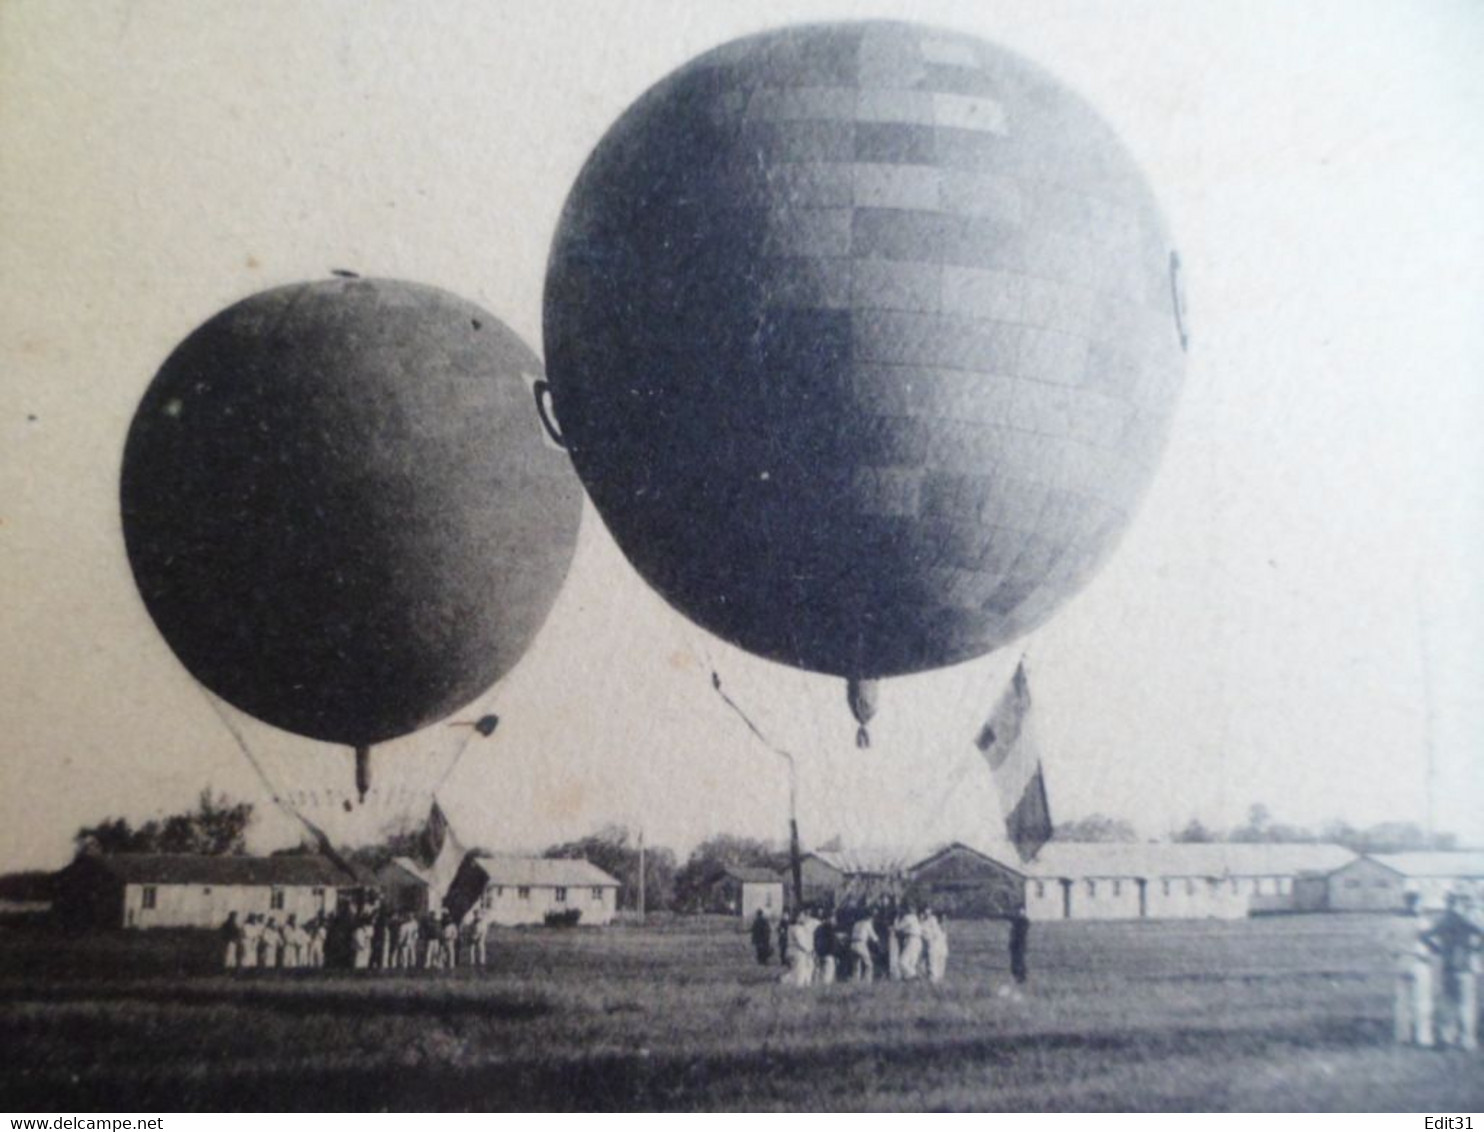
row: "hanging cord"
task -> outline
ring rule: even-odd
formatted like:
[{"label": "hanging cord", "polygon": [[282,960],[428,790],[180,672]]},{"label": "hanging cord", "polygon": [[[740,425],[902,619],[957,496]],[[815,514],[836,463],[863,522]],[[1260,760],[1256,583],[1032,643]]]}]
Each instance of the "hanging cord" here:
[{"label": "hanging cord", "polygon": [[289,802],[285,801],[277,788],[241,734],[239,729],[222,708],[214,696],[201,685],[197,684],[206,700],[228,731],[239,749],[245,756],[274,803],[297,820],[303,821],[302,817]]},{"label": "hanging cord", "polygon": [[[430,792],[431,799],[436,802],[438,793],[461,762],[475,735],[492,736],[498,724],[498,714],[488,711],[477,723],[469,727],[467,733]],[[487,720],[494,720],[487,730],[481,725]]]},{"label": "hanging cord", "polygon": [[356,875],[350,865],[335,849],[327,834],[281,797],[278,790],[232,720],[222,708],[218,701],[204,686],[197,683],[205,699],[222,722],[256,773],[274,803],[304,826],[314,839],[320,851],[351,876]]},{"label": "hanging cord", "polygon": [[730,696],[723,687],[718,668],[714,663],[703,641],[699,644],[704,657],[698,657],[709,672],[713,689],[722,700],[760,742],[772,752],[790,760],[794,758],[792,753],[772,743],[741,707]]}]

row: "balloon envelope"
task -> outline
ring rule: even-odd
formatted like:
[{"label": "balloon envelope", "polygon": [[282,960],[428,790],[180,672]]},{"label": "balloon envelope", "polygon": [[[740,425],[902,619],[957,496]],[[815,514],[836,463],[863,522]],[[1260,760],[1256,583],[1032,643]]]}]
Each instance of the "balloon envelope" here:
[{"label": "balloon envelope", "polygon": [[1184,369],[1168,236],[1145,179],[1111,130],[1083,101],[1033,64],[969,37],[906,24],[869,22],[796,27],[736,41],[696,59],[646,93],[603,137],[569,196],[551,252],[545,300],[545,344],[555,407],[579,475],[625,555],[661,594],[698,624],[759,655],[844,677],[873,678],[932,668],[981,655],[1044,622],[1103,562],[1152,476]]},{"label": "balloon envelope", "polygon": [[261,720],[315,739],[364,746],[415,730],[475,698],[514,666],[545,619],[571,562],[582,494],[562,454],[544,443],[530,388],[541,364],[513,332],[480,308],[434,288],[386,280],[339,279],[267,290],[230,307],[193,332],[166,361],[137,410],[126,446],[121,489],[124,535],[136,582],[153,619],[180,660],[209,690]]}]

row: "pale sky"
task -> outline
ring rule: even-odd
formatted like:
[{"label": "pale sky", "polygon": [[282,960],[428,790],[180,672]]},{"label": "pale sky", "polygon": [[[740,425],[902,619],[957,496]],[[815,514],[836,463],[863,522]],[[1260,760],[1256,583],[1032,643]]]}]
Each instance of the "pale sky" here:
[{"label": "pale sky", "polygon": [[[294,841],[221,720],[156,632],[134,590],[118,523],[118,467],[133,408],[171,348],[220,307],[259,289],[348,269],[445,287],[498,314],[539,352],[543,269],[558,212],[581,163],[610,123],[648,86],[707,47],[768,26],[847,15],[908,17],[976,34],[1027,54],[1091,100],[1122,134],[1163,203],[1185,266],[1192,339],[1186,391],[1160,473],[1120,550],[1088,589],[1027,642],[1053,812],[1060,820],[1102,810],[1158,836],[1190,819],[1230,826],[1257,800],[1287,822],[1425,820],[1430,749],[1436,826],[1484,844],[1484,209],[1484,9],[1473,3],[905,3],[493,3],[5,0],[0,26],[0,869],[62,864],[77,826],[117,813],[136,821],[186,807],[204,784],[258,804],[257,849]],[[539,847],[616,820],[646,827],[650,842],[685,849],[711,831],[785,835],[786,775],[711,693],[705,657],[777,742],[798,752],[804,840],[899,843],[992,836],[999,820],[989,776],[969,744],[1020,651],[885,685],[871,751],[856,751],[842,684],[755,660],[708,638],[657,599],[625,563],[589,506],[577,558],[555,611],[525,662],[483,701],[504,719],[494,739],[475,741],[440,793],[463,838],[493,847]],[[322,792],[306,812],[351,838],[420,811],[465,729],[437,726],[381,751],[378,804],[351,820],[325,801],[350,792],[350,756],[237,719],[280,787]]]}]

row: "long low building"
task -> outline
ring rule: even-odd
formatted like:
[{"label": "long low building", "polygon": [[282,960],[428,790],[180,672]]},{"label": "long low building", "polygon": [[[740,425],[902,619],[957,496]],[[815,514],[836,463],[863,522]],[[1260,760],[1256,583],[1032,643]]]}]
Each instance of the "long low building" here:
[{"label": "long low building", "polygon": [[273,857],[119,854],[81,856],[56,875],[56,910],[63,921],[78,926],[135,928],[218,926],[234,911],[240,919],[253,912],[284,918],[292,914],[301,922],[334,910],[339,900],[377,885],[373,876],[353,873],[322,856],[290,855]]},{"label": "long low building", "polygon": [[1450,893],[1466,893],[1478,900],[1484,900],[1484,851],[1417,851],[1388,854],[1367,854],[1332,872],[1327,879],[1327,906],[1333,911],[1397,911],[1412,905],[1429,911],[1441,909]]},{"label": "long low building", "polygon": [[1357,858],[1355,853],[1337,845],[1248,843],[1066,843],[1050,842],[1022,869],[1027,877],[1026,912],[1033,919],[1239,918],[1255,913],[1304,910],[1302,877],[1328,874]]},{"label": "long low building", "polygon": [[449,888],[444,906],[460,920],[477,903],[490,923],[506,925],[541,924],[549,914],[578,912],[581,925],[603,925],[611,922],[616,912],[620,882],[585,859],[511,856],[471,856],[465,859]]},{"label": "long low building", "polygon": [[1317,910],[1324,905],[1325,878],[1357,858],[1355,853],[1340,846],[1316,844],[1212,843],[1048,843],[1031,862],[1021,862],[1010,845],[978,846],[957,842],[929,849],[865,849],[812,852],[803,858],[804,901],[834,905],[908,896],[930,902],[955,917],[1004,916],[1023,904],[1031,919],[1240,918],[1254,913]]}]

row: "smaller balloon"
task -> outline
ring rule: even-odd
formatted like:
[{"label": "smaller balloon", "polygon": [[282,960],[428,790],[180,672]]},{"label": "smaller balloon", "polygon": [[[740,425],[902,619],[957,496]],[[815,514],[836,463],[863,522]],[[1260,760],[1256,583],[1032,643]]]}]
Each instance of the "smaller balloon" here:
[{"label": "smaller balloon", "polygon": [[226,309],[193,332],[167,359],[139,404],[126,445],[120,486],[124,537],[138,589],[159,630],[186,668],[210,691],[259,720],[298,734],[361,749],[423,727],[475,699],[511,669],[528,647],[555,600],[573,555],[582,493],[565,457],[544,441],[531,389],[543,371],[532,351],[494,315],[444,290],[394,280],[338,278],[266,290]]}]

